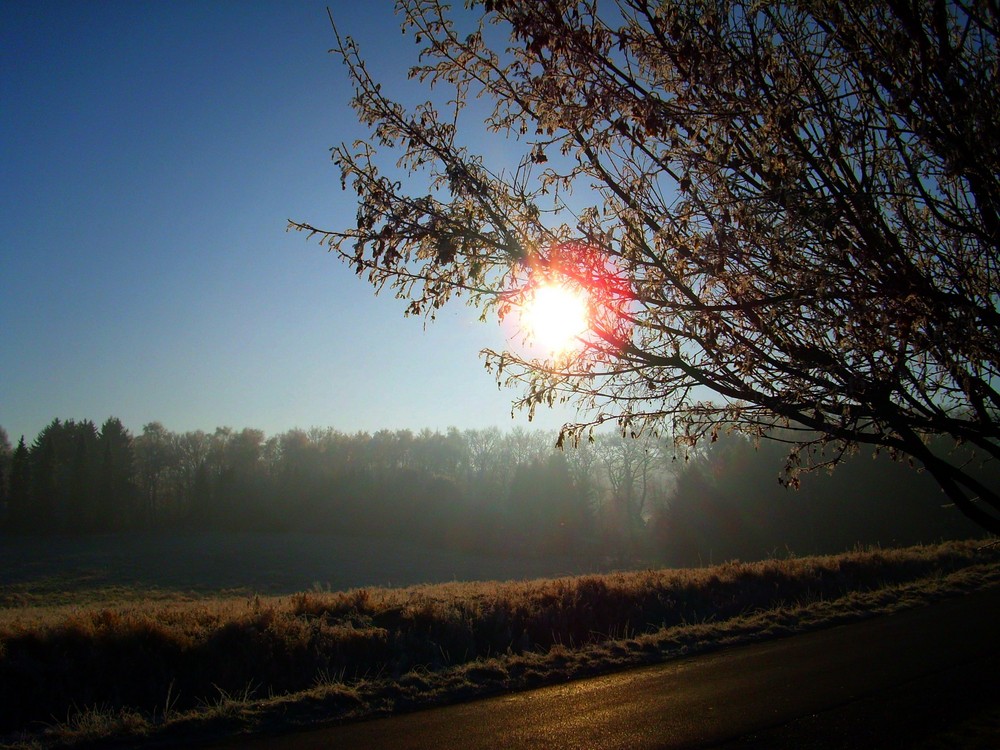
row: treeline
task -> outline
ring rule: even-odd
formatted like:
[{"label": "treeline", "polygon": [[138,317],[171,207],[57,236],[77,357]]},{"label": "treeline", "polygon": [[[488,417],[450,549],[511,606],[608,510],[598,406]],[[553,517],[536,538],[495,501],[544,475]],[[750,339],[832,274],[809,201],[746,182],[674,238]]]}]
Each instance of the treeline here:
[{"label": "treeline", "polygon": [[117,418],[109,418],[99,428],[93,421],[52,420],[29,445],[23,437],[13,449],[2,450],[4,501],[2,527],[12,532],[69,533],[164,529],[235,530],[307,530],[371,536],[399,537],[462,549],[541,554],[553,552],[591,554],[600,549],[623,550],[640,541],[652,480],[633,493],[634,481],[610,440],[599,450],[562,452],[554,448],[555,436],[549,433],[494,429],[438,432],[387,431],[347,434],[331,429],[294,430],[268,438],[258,429],[172,432],[156,421],[133,436]]},{"label": "treeline", "polygon": [[[716,442],[680,467],[668,503],[659,507],[650,520],[650,536],[656,541],[664,562],[671,565],[711,564],[731,559],[755,560],[774,555],[838,553],[863,543],[899,546],[984,536],[983,530],[960,513],[946,498],[932,477],[883,453],[861,452],[853,456],[820,455],[815,462],[836,461],[838,465],[831,473],[820,468],[801,477],[801,487],[795,491],[779,484],[789,447],[782,442],[763,440],[758,447],[740,435],[721,435]],[[984,482],[1000,487],[1000,464],[961,450],[953,459],[966,464]]]},{"label": "treeline", "polygon": [[300,530],[405,539],[459,550],[528,555],[556,553],[651,559],[682,566],[734,558],[757,559],[790,549],[797,553],[835,552],[859,543],[908,544],[978,534],[955,509],[943,507],[943,496],[931,479],[886,458],[855,457],[831,476],[809,476],[797,493],[777,484],[786,449],[781,444],[764,442],[758,451],[742,437],[729,436],[681,461],[669,441],[634,440],[607,433],[576,449],[556,450],[552,433],[512,430],[387,431],[347,434],[331,429],[293,430],[271,437],[256,429],[172,432],[156,421],[134,436],[113,416],[98,427],[93,421],[52,420],[29,445],[22,436],[15,448],[0,429],[0,528],[12,533],[79,533],[161,529],[237,531]]}]

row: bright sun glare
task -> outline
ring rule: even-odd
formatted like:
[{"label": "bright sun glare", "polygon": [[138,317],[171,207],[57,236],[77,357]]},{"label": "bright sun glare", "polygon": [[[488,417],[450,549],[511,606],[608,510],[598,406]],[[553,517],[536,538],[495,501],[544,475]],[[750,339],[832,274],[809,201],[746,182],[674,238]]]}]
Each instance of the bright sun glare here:
[{"label": "bright sun glare", "polygon": [[522,315],[522,321],[532,342],[552,354],[564,353],[578,345],[577,338],[589,328],[587,300],[583,292],[569,288],[563,285],[545,284],[536,289],[526,303]]}]

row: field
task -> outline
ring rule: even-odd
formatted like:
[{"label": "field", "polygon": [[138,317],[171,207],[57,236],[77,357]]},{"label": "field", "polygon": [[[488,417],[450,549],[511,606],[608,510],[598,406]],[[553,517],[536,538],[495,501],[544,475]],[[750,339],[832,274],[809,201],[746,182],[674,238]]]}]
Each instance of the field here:
[{"label": "field", "polygon": [[161,589],[201,594],[232,590],[256,594],[278,595],[314,589],[337,591],[371,586],[396,587],[453,581],[516,580],[612,571],[612,563],[568,557],[518,558],[473,555],[418,546],[388,539],[367,539],[303,533],[228,533],[134,534],[52,537],[0,536],[0,604],[28,603],[42,594],[47,604],[62,596],[66,601],[78,601],[78,595],[96,592]]},{"label": "field", "polygon": [[[193,538],[104,539],[102,545],[72,539],[43,551],[4,545],[0,617],[0,681],[8,698],[0,708],[0,739],[13,746],[46,747],[122,737],[183,741],[244,731],[275,731],[430,705],[654,662],[724,645],[784,635],[922,603],[984,586],[1000,585],[1000,549],[978,540],[896,550],[867,549],[839,556],[795,558],[685,570],[654,570],[553,577],[558,571],[580,574],[569,560],[508,561],[447,555],[318,537],[201,537]],[[404,588],[374,587],[373,583],[407,584],[425,582]],[[362,568],[366,554],[381,567]],[[507,580],[454,581],[464,576]]]}]

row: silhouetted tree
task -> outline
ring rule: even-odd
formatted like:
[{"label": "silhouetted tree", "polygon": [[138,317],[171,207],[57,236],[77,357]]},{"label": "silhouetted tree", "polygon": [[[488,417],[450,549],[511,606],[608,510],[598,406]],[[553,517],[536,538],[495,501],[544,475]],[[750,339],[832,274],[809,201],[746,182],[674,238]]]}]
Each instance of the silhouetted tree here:
[{"label": "silhouetted tree", "polygon": [[7,506],[9,499],[9,489],[10,467],[12,456],[12,447],[10,443],[9,436],[4,428],[0,426],[0,523],[2,523],[4,513],[7,513]]},{"label": "silhouetted tree", "polygon": [[32,515],[32,486],[30,457],[24,436],[21,437],[11,457],[10,469],[8,502],[9,508],[8,523],[11,528],[18,530],[25,530],[31,525]]},{"label": "silhouetted tree", "polygon": [[414,462],[425,470],[436,475],[454,477],[460,472],[462,467],[468,460],[466,444],[460,431],[455,428],[450,428],[444,433],[423,430],[411,449]]},{"label": "silhouetted tree", "polygon": [[118,418],[110,417],[102,424],[98,437],[98,452],[100,456],[98,486],[95,506],[95,525],[104,530],[120,530],[134,522],[136,496],[135,475],[135,459],[132,435]]},{"label": "silhouetted tree", "polygon": [[619,547],[625,546],[636,553],[654,502],[660,500],[663,493],[663,472],[658,470],[663,461],[663,446],[657,441],[648,439],[640,440],[631,439],[615,434],[607,434],[599,437],[595,444],[610,489],[609,508],[614,530],[622,536],[614,546]]},{"label": "silhouetted tree", "polygon": [[509,468],[502,454],[503,435],[496,426],[488,429],[474,430],[467,430],[464,434],[467,455],[465,485],[476,488],[474,492],[482,506],[496,505],[503,496]]},{"label": "silhouetted tree", "polygon": [[134,440],[134,447],[136,463],[136,473],[141,499],[141,515],[144,523],[148,526],[155,526],[161,519],[162,507],[165,499],[171,470],[176,467],[177,454],[172,436],[161,423],[153,421],[143,426],[143,432]]},{"label": "silhouetted tree", "polygon": [[[759,436],[780,425],[807,429],[787,468],[829,463],[861,444],[919,461],[962,512],[993,532],[1000,532],[1000,488],[984,484],[926,437],[940,434],[1000,459],[1000,182],[999,7],[990,1],[849,3],[831,0],[760,3],[747,0],[618,0],[599,16],[596,3],[573,0],[483,0],[479,24],[462,30],[437,0],[401,0],[403,29],[414,33],[422,55],[410,76],[449,93],[412,111],[393,101],[369,74],[351,38],[337,40],[355,87],[354,108],[374,137],[332,151],[343,181],[359,195],[356,228],[325,232],[299,222],[289,226],[319,235],[376,288],[389,287],[409,302],[407,313],[429,316],[456,295],[501,315],[552,276],[589,292],[592,326],[578,352],[541,361],[510,352],[487,356],[501,379],[524,385],[523,408],[571,397],[593,416],[565,430],[564,437],[615,418],[624,432],[675,431],[692,442],[729,424]],[[485,127],[504,138],[503,164],[492,165],[469,149],[462,110],[473,101],[488,102]],[[407,179],[380,172],[379,149],[389,149]],[[825,446],[834,452],[816,457],[808,450]]]},{"label": "silhouetted tree", "polygon": [[98,437],[96,425],[88,419],[78,423],[67,422],[66,427],[71,433],[73,444],[67,480],[65,519],[67,528],[78,530],[93,530],[97,524],[95,504],[98,478]]},{"label": "silhouetted tree", "polygon": [[268,481],[262,460],[262,450],[264,446],[264,433],[257,429],[245,428],[229,435],[222,447],[223,453],[219,478],[219,505],[227,517],[227,525],[231,527],[244,528],[274,527],[282,514],[277,507],[269,508],[267,501]]},{"label": "silhouetted tree", "polygon": [[209,436],[203,431],[197,430],[184,433],[175,437],[174,444],[177,454],[178,476],[178,487],[183,514],[187,515],[189,522],[197,525],[207,523],[211,514],[212,488],[207,464],[210,442]]},{"label": "silhouetted tree", "polygon": [[602,487],[599,480],[600,457],[595,447],[598,441],[592,442],[587,441],[579,444],[573,450],[565,452],[568,469],[572,478],[587,506],[594,510],[601,499],[601,491]]},{"label": "silhouetted tree", "polygon": [[66,430],[62,421],[58,417],[43,428],[33,443],[30,450],[31,468],[31,491],[30,514],[27,520],[28,527],[37,530],[57,530],[65,527],[65,494],[66,464],[68,453]]}]

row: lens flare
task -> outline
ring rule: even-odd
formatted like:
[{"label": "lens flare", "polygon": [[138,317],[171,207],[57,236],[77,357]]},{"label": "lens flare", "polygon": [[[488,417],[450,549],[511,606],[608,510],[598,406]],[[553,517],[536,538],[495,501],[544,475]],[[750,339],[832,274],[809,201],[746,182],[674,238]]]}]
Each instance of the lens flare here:
[{"label": "lens flare", "polygon": [[580,361],[576,355],[584,355],[593,361],[614,356],[631,336],[631,317],[627,311],[634,298],[628,278],[608,254],[581,242],[564,242],[535,251],[513,270],[499,311],[501,320],[508,331],[508,339],[516,351],[527,357],[553,358],[559,361]]},{"label": "lens flare", "polygon": [[563,353],[578,345],[580,336],[584,334],[589,327],[588,305],[585,293],[571,288],[565,285],[543,284],[531,292],[522,312],[522,323],[530,340],[548,352],[554,354]]}]

